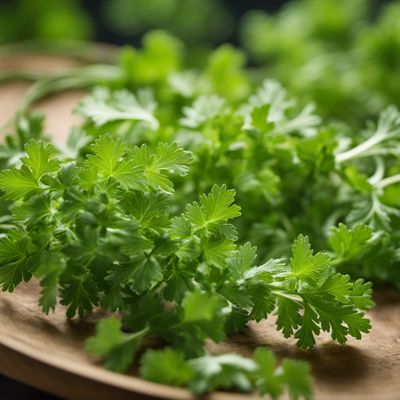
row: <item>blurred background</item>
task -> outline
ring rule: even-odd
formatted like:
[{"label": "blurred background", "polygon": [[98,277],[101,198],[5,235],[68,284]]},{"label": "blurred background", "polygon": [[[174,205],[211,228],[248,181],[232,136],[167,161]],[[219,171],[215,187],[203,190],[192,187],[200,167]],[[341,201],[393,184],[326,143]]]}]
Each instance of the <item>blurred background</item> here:
[{"label": "blurred background", "polygon": [[286,1],[272,0],[265,1],[259,0],[114,0],[109,1],[105,0],[94,1],[88,0],[62,0],[58,1],[38,0],[2,0],[0,10],[0,42],[8,42],[29,39],[34,37],[59,39],[64,38],[101,41],[117,44],[140,43],[139,39],[141,34],[150,29],[165,29],[188,42],[209,42],[213,44],[217,44],[227,40],[232,41],[237,41],[237,21],[246,11],[257,8],[270,11],[278,9]]},{"label": "blurred background", "polygon": [[[268,74],[280,80],[294,92],[304,93],[306,87],[310,96],[316,103],[324,105],[320,113],[343,113],[342,118],[352,118],[344,112],[350,110],[354,115],[358,100],[351,95],[366,87],[373,93],[376,104],[371,104],[371,110],[378,109],[385,103],[399,101],[398,96],[400,85],[400,2],[379,0],[305,0],[299,1],[263,0],[32,0],[0,0],[0,47],[34,39],[96,41],[119,45],[129,44],[140,47],[142,35],[153,29],[166,30],[186,43],[192,51],[200,54],[226,42],[242,48],[249,65],[261,65],[267,69]],[[0,386],[1,398],[21,400],[48,400],[56,398],[0,376]],[[330,86],[320,87],[321,82]]]},{"label": "blurred background", "polygon": [[[234,74],[245,66],[256,68],[258,75],[278,80],[294,95],[300,97],[303,103],[313,102],[319,115],[327,119],[339,119],[358,128],[364,125],[365,119],[376,118],[380,111],[389,104],[399,105],[400,79],[400,1],[354,0],[348,1],[326,0],[158,0],[0,0],[0,57],[8,56],[22,47],[14,43],[23,43],[25,50],[30,47],[43,48],[59,53],[68,47],[66,41],[74,41],[74,55],[85,55],[86,51],[79,43],[94,41],[117,45],[128,45],[145,48],[145,56],[153,60],[165,59],[164,55],[179,53],[184,48],[184,68],[209,67],[224,72],[228,69]],[[160,35],[145,35],[152,30],[167,31],[174,39]],[[225,46],[218,54],[209,52],[223,43],[234,45],[236,50]],[[47,40],[46,45],[38,45],[38,40]],[[155,70],[161,65],[158,61],[153,63]],[[143,73],[157,75],[157,70]]]},{"label": "blurred background", "polygon": [[[241,29],[246,23],[242,17],[250,11],[256,10],[273,13],[282,9],[290,2],[290,9],[302,8],[305,12],[321,13],[326,15],[312,15],[322,20],[330,20],[330,28],[345,28],[344,24],[356,19],[366,13],[373,19],[382,4],[390,2],[383,0],[353,0],[341,3],[344,15],[334,15],[338,13],[332,6],[332,1],[326,0],[300,1],[270,0],[99,0],[95,1],[89,0],[0,0],[0,43],[7,43],[35,38],[92,40],[117,44],[133,44],[140,43],[140,38],[143,33],[151,29],[165,29],[189,43],[217,45],[227,41],[238,44],[240,40]],[[259,22],[265,14],[258,12]],[[308,4],[299,6],[294,3],[306,3]],[[345,15],[348,11],[353,11],[352,15]],[[255,19],[257,15],[253,12],[251,16]],[[290,22],[296,23],[296,18]]]}]

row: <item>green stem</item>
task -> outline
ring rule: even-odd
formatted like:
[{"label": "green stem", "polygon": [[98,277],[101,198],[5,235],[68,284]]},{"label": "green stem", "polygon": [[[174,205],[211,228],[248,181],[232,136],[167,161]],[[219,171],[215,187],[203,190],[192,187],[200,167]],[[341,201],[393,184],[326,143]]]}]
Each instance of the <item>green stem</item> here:
[{"label": "green stem", "polygon": [[0,83],[4,83],[14,81],[18,81],[22,80],[29,81],[35,81],[39,79],[45,78],[45,74],[29,70],[7,70],[5,71],[0,72]]},{"label": "green stem", "polygon": [[301,296],[299,294],[293,293],[288,293],[282,290],[272,290],[271,293],[276,294],[274,295],[279,296],[288,299],[297,303],[301,305],[303,304],[303,300]]},{"label": "green stem", "polygon": [[340,153],[336,155],[336,162],[341,163],[353,159],[362,157],[372,148],[387,138],[387,135],[378,133],[379,134],[375,134],[368,139],[357,146],[347,151]]},{"label": "green stem", "polygon": [[399,183],[400,181],[400,174],[396,174],[396,175],[391,176],[382,180],[376,184],[377,187],[381,189],[396,183]]},{"label": "green stem", "polygon": [[51,94],[70,89],[84,88],[101,83],[111,83],[121,79],[121,73],[119,68],[115,66],[105,65],[94,65],[67,71],[49,78],[42,79],[34,83],[28,91],[23,101],[17,111],[22,112],[26,111],[34,102],[50,94]]},{"label": "green stem", "polygon": [[148,326],[146,327],[140,331],[125,335],[125,339],[126,341],[135,340],[139,338],[141,338],[149,334],[150,333],[150,329]]},{"label": "green stem", "polygon": [[93,65],[71,70],[45,78],[39,80],[32,84],[16,111],[15,115],[0,128],[0,131],[4,130],[17,120],[37,101],[48,95],[67,90],[85,88],[102,83],[112,83],[122,79],[121,71],[117,66],[107,65]]}]

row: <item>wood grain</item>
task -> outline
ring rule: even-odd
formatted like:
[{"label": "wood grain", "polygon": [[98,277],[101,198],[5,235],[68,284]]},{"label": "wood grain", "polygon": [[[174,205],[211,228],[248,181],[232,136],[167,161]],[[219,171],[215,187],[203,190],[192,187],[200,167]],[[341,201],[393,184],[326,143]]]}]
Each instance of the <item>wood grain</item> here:
[{"label": "wood grain", "polygon": [[[94,360],[89,358],[83,350],[83,344],[86,337],[92,333],[98,314],[83,320],[66,320],[64,307],[59,306],[53,315],[44,316],[37,305],[39,289],[36,281],[20,286],[13,294],[0,292],[0,373],[67,399],[97,400],[154,399],[195,399],[188,391],[147,382],[134,376],[135,371],[128,375],[116,374],[105,370]],[[229,351],[235,351],[248,356],[258,346],[269,346],[279,358],[288,356],[307,360],[311,363],[315,381],[315,398],[323,400],[369,400],[399,400],[400,393],[400,294],[387,290],[378,292],[376,308],[369,313],[374,329],[360,341],[351,339],[346,346],[337,345],[326,336],[319,337],[317,347],[308,353],[297,350],[293,340],[288,340],[275,330],[273,317],[258,324],[251,324],[246,333],[235,337],[229,342],[220,344],[208,343],[210,352],[217,354]],[[69,112],[84,92],[68,92],[41,102],[39,108],[48,112],[47,127],[58,141],[63,141],[71,125],[79,121]],[[27,87],[24,83],[0,87],[0,125],[10,116]],[[209,400],[242,400],[256,398],[256,396],[228,393],[216,393],[209,396]],[[39,68],[61,68],[70,66],[69,61],[35,59],[35,65]],[[14,66],[25,65],[27,59],[20,57]]]}]

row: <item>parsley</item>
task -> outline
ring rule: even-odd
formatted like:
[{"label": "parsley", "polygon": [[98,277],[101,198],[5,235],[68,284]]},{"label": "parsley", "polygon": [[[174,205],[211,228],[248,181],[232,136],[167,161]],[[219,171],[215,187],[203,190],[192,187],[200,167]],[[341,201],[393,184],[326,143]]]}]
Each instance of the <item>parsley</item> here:
[{"label": "parsley", "polygon": [[[264,263],[257,263],[256,248],[249,243],[239,246],[237,229],[230,221],[240,216],[240,207],[235,204],[235,191],[223,185],[214,185],[208,194],[203,194],[180,211],[175,211],[179,197],[173,186],[172,178],[181,179],[189,174],[192,155],[174,143],[136,146],[104,133],[87,148],[86,140],[78,141],[87,152],[73,161],[49,143],[34,139],[28,140],[19,165],[0,172],[0,184],[6,200],[10,201],[11,226],[0,239],[0,283],[3,290],[11,291],[21,282],[38,276],[42,287],[39,303],[45,313],[55,309],[57,296],[67,308],[67,317],[84,316],[98,306],[121,313],[122,321],[113,318],[100,321],[95,335],[86,344],[88,352],[103,359],[106,367],[116,371],[125,371],[132,365],[139,350],[150,336],[159,337],[171,347],[161,351],[150,350],[143,355],[141,371],[144,377],[158,382],[190,386],[195,393],[202,393],[218,388],[237,388],[246,392],[257,387],[261,394],[268,393],[278,397],[285,386],[293,398],[310,396],[308,371],[301,365],[287,360],[278,368],[271,354],[258,350],[253,361],[234,355],[212,356],[205,353],[205,341],[210,338],[218,343],[253,320],[259,321],[272,313],[278,314],[277,327],[286,336],[295,336],[301,349],[311,348],[321,330],[330,331],[333,339],[344,343],[348,335],[359,338],[371,328],[362,311],[373,305],[370,299],[370,286],[360,281],[352,283],[347,275],[341,275],[330,266],[331,258],[327,253],[312,253],[308,237],[301,235],[293,242],[291,259],[271,259]],[[345,256],[347,247],[336,245],[344,237],[332,241],[334,250]]]},{"label": "parsley", "polygon": [[121,331],[121,324],[119,320],[110,318],[110,319],[101,320],[97,327],[97,331],[95,336],[87,340],[86,345],[86,350],[93,355],[105,358],[105,367],[113,371],[122,372],[126,370],[132,362],[135,354],[139,348],[141,338],[146,334],[147,330],[146,328],[139,332],[132,334],[123,334]]},{"label": "parsley", "polygon": [[[372,122],[361,135],[354,135],[350,130],[327,124],[315,113],[312,104],[303,106],[275,81],[267,80],[254,93],[240,101],[229,93],[224,93],[214,86],[208,68],[203,71],[189,71],[191,83],[196,90],[188,97],[179,91],[165,102],[162,98],[164,91],[175,87],[170,78],[164,81],[164,89],[153,87],[155,97],[161,101],[153,110],[153,116],[164,125],[155,131],[148,126],[140,124],[125,126],[130,120],[121,120],[99,126],[93,123],[89,114],[82,113],[88,118],[83,128],[87,135],[97,137],[99,129],[113,129],[116,135],[126,142],[156,146],[159,139],[176,142],[194,154],[187,181],[175,178],[161,187],[166,192],[172,191],[172,182],[177,186],[177,209],[183,209],[187,200],[192,201],[211,189],[215,183],[236,189],[243,216],[234,226],[238,229],[230,233],[258,245],[258,262],[289,254],[291,243],[301,234],[307,233],[319,249],[329,250],[329,230],[340,224],[346,224],[347,230],[359,225],[366,225],[372,229],[371,239],[362,239],[368,242],[369,256],[375,254],[385,261],[375,263],[363,253],[364,257],[343,256],[337,253],[332,262],[340,271],[379,282],[384,281],[399,285],[400,280],[397,268],[396,241],[393,234],[399,214],[396,194],[400,175],[394,165],[398,141],[399,113],[392,105],[382,112],[375,126]],[[219,248],[226,258],[230,253],[229,245],[220,240],[208,249],[207,260],[218,263],[214,250]],[[206,89],[200,90],[195,83],[203,82]],[[194,208],[190,211],[202,217],[200,211]],[[182,220],[177,220],[182,229],[185,225]],[[90,96],[80,104],[89,102]],[[174,104],[173,112],[168,104]]]},{"label": "parsley", "polygon": [[[361,92],[328,86],[329,101],[321,95],[319,78],[315,86],[305,78],[310,68],[321,68],[327,84],[339,77],[337,61],[324,54],[320,66],[303,65],[298,74],[276,75],[288,84],[289,90],[273,79],[261,80],[265,74],[247,70],[245,53],[225,45],[210,53],[201,68],[186,69],[182,43],[161,31],[145,35],[143,49],[123,48],[118,65],[93,65],[35,82],[16,115],[16,131],[8,136],[0,147],[0,209],[0,287],[11,292],[22,282],[38,278],[41,288],[39,303],[45,313],[52,312],[59,302],[66,306],[68,318],[90,314],[96,306],[116,314],[99,322],[95,336],[87,340],[87,350],[92,356],[103,360],[107,368],[122,372],[138,365],[141,376],[156,382],[188,387],[200,395],[219,388],[258,392],[276,398],[286,391],[292,399],[312,397],[308,364],[287,359],[278,364],[268,349],[257,349],[251,359],[234,354],[208,355],[205,345],[208,340],[220,342],[244,330],[249,323],[276,314],[276,328],[286,337],[294,337],[299,348],[312,349],[321,331],[329,332],[332,340],[345,344],[349,336],[359,339],[372,328],[364,312],[373,306],[371,281],[400,287],[399,225],[400,173],[397,163],[400,127],[399,110],[385,103],[379,115],[375,104],[346,107]],[[57,149],[43,135],[43,117],[25,112],[32,102],[50,92],[83,85],[94,88],[74,109],[85,121],[71,132],[67,145]],[[290,38],[289,32],[277,49],[267,34],[269,45],[262,49],[250,48],[253,55],[261,50],[273,55],[278,66],[290,52],[303,64],[320,46],[308,47],[300,34]],[[259,24],[266,31],[276,24],[285,26],[287,14],[300,21],[308,20],[308,6],[321,10],[328,6],[304,1],[274,21],[249,17],[246,36]],[[338,12],[340,19],[343,38],[353,37],[353,22],[363,19],[362,13],[341,13],[333,2],[324,2]],[[320,43],[315,37],[329,13],[323,12],[308,25],[314,45]],[[311,87],[307,92],[315,103],[291,95],[303,87],[303,81]],[[381,22],[368,34],[381,36]],[[161,349],[148,348],[156,340],[166,345]],[[342,116],[346,121],[332,123],[331,117]],[[360,122],[366,114],[375,122]]]},{"label": "parsley", "polygon": [[281,368],[276,368],[276,360],[272,353],[264,348],[260,348],[256,350],[252,359],[233,354],[228,354],[217,356],[206,356],[186,361],[182,354],[169,348],[160,351],[148,350],[141,360],[141,374],[147,379],[161,383],[172,384],[178,386],[189,385],[196,394],[201,394],[213,388],[221,388],[228,389],[237,387],[246,392],[255,384],[260,395],[270,394],[272,398],[276,398],[282,394],[286,387],[292,399],[302,399],[311,399],[311,382],[308,376],[309,372],[307,364],[297,361],[283,360]]},{"label": "parsley", "polygon": [[[399,89],[399,81],[396,76],[400,61],[391,57],[392,52],[399,49],[397,20],[400,14],[399,4],[389,3],[376,7],[373,1],[359,0],[340,5],[333,0],[321,2],[310,0],[303,1],[290,1],[287,6],[272,14],[259,10],[252,10],[242,18],[240,26],[241,43],[254,64],[262,70],[265,75],[274,77],[283,83],[293,92],[313,100],[320,114],[327,118],[344,120],[359,128],[365,118],[376,115],[389,104],[400,105],[396,93]],[[371,18],[372,12],[376,18]]]},{"label": "parsley", "polygon": [[152,114],[154,110],[155,105],[152,98],[151,92],[142,91],[138,93],[137,98],[129,92],[121,91],[113,94],[104,88],[98,88],[93,94],[93,96],[82,101],[76,111],[80,114],[90,117],[98,127],[112,121],[125,120],[145,121],[152,129],[158,129],[158,122]]}]

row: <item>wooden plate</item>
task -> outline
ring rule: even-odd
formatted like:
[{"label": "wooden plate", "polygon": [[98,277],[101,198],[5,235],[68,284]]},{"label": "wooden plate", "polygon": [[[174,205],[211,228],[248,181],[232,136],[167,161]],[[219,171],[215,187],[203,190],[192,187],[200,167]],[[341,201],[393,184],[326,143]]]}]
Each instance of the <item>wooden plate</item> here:
[{"label": "wooden plate", "polygon": [[[84,339],[93,333],[96,316],[83,320],[67,320],[63,306],[59,306],[54,314],[44,316],[37,305],[39,287],[35,281],[21,286],[13,293],[0,293],[0,373],[67,399],[131,400],[138,399],[195,399],[187,390],[147,382],[132,375],[116,374],[105,370],[88,357],[83,348]],[[246,333],[235,337],[229,342],[217,345],[211,343],[207,346],[213,354],[234,351],[250,356],[256,346],[269,346],[279,358],[288,356],[308,360],[311,364],[315,382],[315,398],[323,400],[367,400],[398,400],[400,396],[400,294],[390,290],[378,292],[376,296],[377,307],[369,313],[373,327],[371,333],[359,341],[350,339],[347,345],[343,346],[333,343],[328,336],[321,336],[314,350],[305,353],[297,349],[293,340],[286,340],[275,330],[273,317],[258,324],[251,324]],[[62,141],[71,125],[79,121],[69,113],[83,92],[70,92],[42,102],[38,107],[48,113],[47,129],[57,134],[56,140]],[[22,96],[27,86],[23,84],[12,84],[0,88],[0,125],[4,123]],[[233,400],[257,398],[256,396],[230,393],[216,393],[207,397],[212,400]],[[49,68],[49,62],[58,67],[71,62],[35,57],[35,65]]]}]

